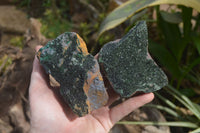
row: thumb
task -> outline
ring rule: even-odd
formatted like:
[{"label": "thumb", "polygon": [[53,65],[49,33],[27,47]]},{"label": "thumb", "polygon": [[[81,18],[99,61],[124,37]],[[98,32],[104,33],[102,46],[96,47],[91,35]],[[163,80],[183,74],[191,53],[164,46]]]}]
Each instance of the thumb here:
[{"label": "thumb", "polygon": [[[48,76],[45,72],[41,65],[40,65],[39,61],[35,55],[35,58],[33,62],[33,67],[31,77],[31,81],[30,88],[34,88],[39,85],[45,85],[46,88],[48,86],[47,82],[48,80]],[[38,45],[40,46],[36,46],[36,51],[37,51],[43,46]]]}]

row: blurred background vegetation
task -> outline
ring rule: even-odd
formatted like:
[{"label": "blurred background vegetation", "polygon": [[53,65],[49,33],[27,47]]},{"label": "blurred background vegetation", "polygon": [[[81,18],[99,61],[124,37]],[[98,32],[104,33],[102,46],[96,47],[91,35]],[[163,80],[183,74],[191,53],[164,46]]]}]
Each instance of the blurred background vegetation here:
[{"label": "blurred background vegetation", "polygon": [[[106,43],[113,40],[121,38],[131,28],[140,20],[144,20],[147,22],[149,35],[149,52],[160,67],[164,70],[168,77],[169,81],[169,85],[160,91],[156,92],[156,97],[160,101],[156,104],[148,104],[146,106],[155,108],[161,110],[168,122],[155,122],[151,121],[145,122],[141,122],[125,121],[117,123],[119,124],[132,124],[155,125],[164,125],[171,126],[171,132],[177,132],[173,127],[183,127],[182,132],[200,133],[200,13],[200,0],[194,0],[187,1],[179,0],[175,1],[171,0],[147,0],[149,1],[141,0],[42,0],[7,0],[8,4],[14,4],[19,9],[26,13],[28,18],[36,18],[42,23],[41,32],[47,39],[52,39],[67,31],[73,31],[78,33],[83,38],[87,45],[88,49],[93,55],[97,54],[101,47]],[[24,36],[14,37],[9,41],[11,45],[23,48],[23,44]],[[5,71],[6,67],[12,63],[12,59],[4,56],[0,59],[0,67],[5,60],[6,60],[1,71]]]}]

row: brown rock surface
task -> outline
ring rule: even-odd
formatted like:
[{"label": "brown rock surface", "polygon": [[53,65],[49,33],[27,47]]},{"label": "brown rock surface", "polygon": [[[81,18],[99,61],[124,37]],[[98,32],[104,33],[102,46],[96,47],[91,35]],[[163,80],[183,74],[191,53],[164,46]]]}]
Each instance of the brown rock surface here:
[{"label": "brown rock surface", "polygon": [[[39,33],[41,25],[37,20],[31,18],[32,27],[26,27],[32,29],[24,35],[25,40],[22,42],[24,46],[22,49],[9,45],[9,37],[12,38],[17,34],[3,32],[3,36],[8,36],[7,41],[3,41],[5,45],[0,44],[0,60],[4,57],[8,58],[8,59],[12,60],[10,64],[5,69],[1,69],[5,66],[7,60],[5,58],[5,63],[0,64],[0,129],[0,133],[28,133],[30,122],[29,124],[30,116],[28,100],[28,90],[30,79],[32,69],[32,65],[33,59],[35,55],[35,51],[34,49],[36,45],[45,43],[45,38]],[[19,20],[22,21],[24,20]]]},{"label": "brown rock surface", "polygon": [[0,29],[4,32],[8,32],[21,34],[25,33],[28,28],[30,27],[30,23],[28,19],[26,14],[23,12],[15,8],[17,7],[14,6],[0,6]]}]

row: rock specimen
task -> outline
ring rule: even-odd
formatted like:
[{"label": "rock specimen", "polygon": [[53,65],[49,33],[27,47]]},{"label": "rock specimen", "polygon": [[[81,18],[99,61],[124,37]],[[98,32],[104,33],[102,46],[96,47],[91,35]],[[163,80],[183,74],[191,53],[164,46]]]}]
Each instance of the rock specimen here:
[{"label": "rock specimen", "polygon": [[109,80],[111,85],[117,93],[118,93],[123,97],[129,97],[135,93],[136,91],[151,92],[158,90],[166,85],[167,85],[168,81],[166,76],[162,70],[157,66],[148,53],[148,36],[146,23],[143,21],[141,21],[133,28],[120,40],[113,41],[106,44],[100,51],[98,60],[101,67],[102,65],[103,72],[108,80]]},{"label": "rock specimen", "polygon": [[47,45],[39,50],[38,55],[39,60],[41,65],[43,66],[47,73],[51,75],[60,85],[60,92],[64,99],[70,106],[74,112],[80,116],[82,116],[94,110],[99,108],[107,103],[108,97],[100,71],[99,66],[97,60],[93,56],[88,53],[85,43],[79,36],[78,34],[71,32],[66,32],[55,39],[47,43]]},{"label": "rock specimen", "polygon": [[[88,53],[85,43],[79,36],[78,34],[71,32],[66,32],[55,39],[47,43],[47,45],[39,50],[38,55],[41,64],[49,75],[52,80],[52,85],[59,86],[60,88],[60,92],[64,99],[70,106],[76,115],[82,116],[92,111],[101,107],[107,103],[108,97],[100,71],[99,65],[97,61],[93,56]],[[98,60],[100,64],[102,72],[105,77],[105,81],[109,80],[108,81],[113,88],[118,93],[123,97],[129,97],[133,95],[136,91],[142,91],[146,93],[155,91],[165,86],[168,82],[167,78],[163,71],[159,68],[149,55],[148,50],[148,39],[146,23],[142,21],[137,24],[134,28],[130,30],[128,34],[124,36],[121,40],[112,41],[105,45],[100,51]]]}]

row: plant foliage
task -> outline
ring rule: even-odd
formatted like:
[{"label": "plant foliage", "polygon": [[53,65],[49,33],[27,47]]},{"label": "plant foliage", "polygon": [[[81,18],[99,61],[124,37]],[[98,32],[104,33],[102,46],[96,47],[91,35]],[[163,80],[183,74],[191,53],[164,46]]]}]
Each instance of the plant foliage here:
[{"label": "plant foliage", "polygon": [[138,12],[148,7],[150,7],[163,4],[172,4],[183,5],[189,7],[191,7],[197,10],[198,11],[200,11],[200,0],[130,0],[128,1],[117,8],[106,17],[106,18],[102,23],[99,32],[99,36],[106,31],[113,28],[122,23],[131,17]]}]

